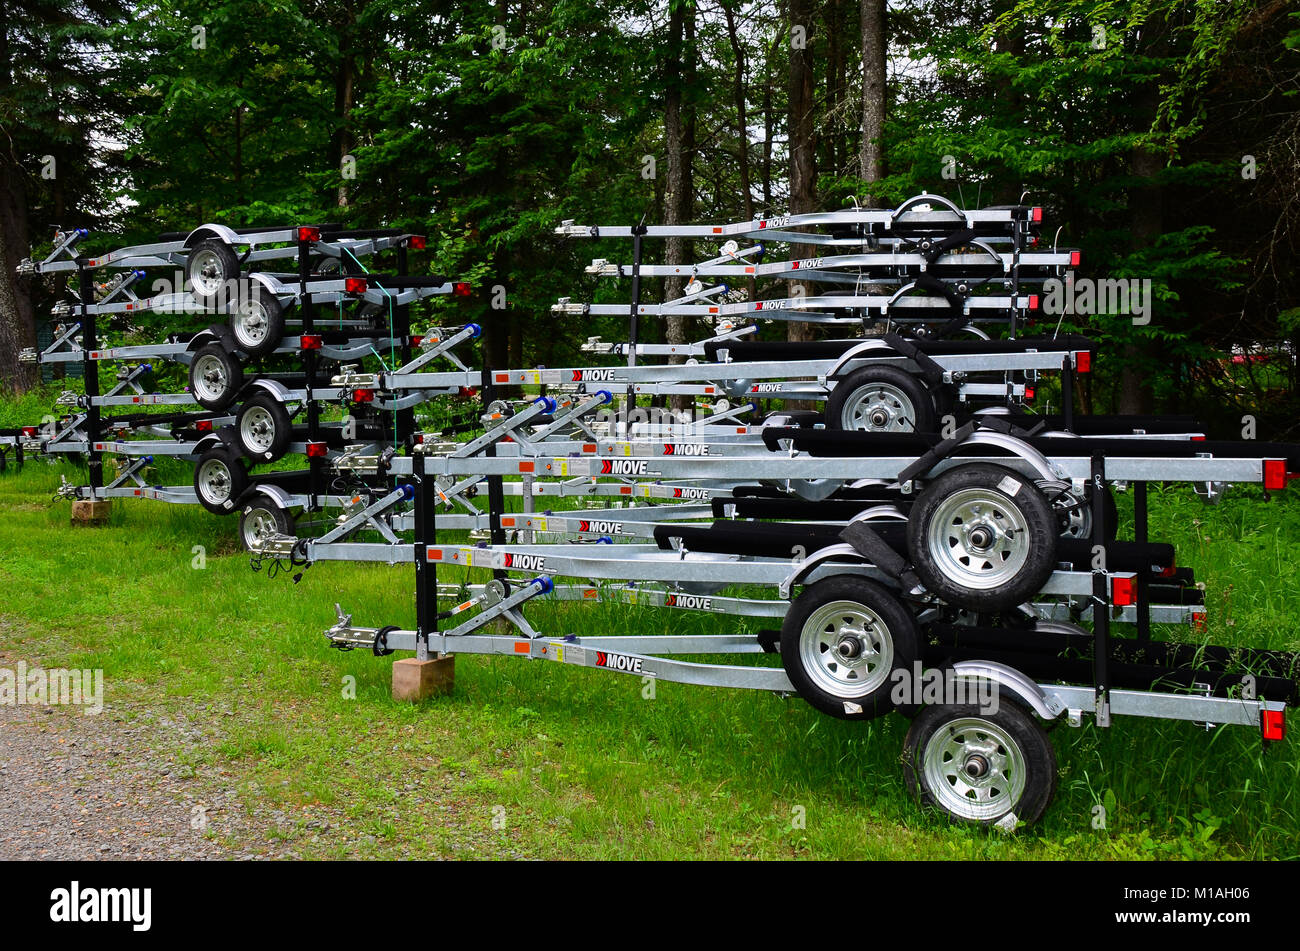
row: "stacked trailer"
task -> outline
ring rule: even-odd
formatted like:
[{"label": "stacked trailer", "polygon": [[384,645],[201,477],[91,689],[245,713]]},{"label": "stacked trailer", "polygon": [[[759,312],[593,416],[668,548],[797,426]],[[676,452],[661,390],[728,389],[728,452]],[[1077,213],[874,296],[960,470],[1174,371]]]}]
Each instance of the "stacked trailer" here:
[{"label": "stacked trailer", "polygon": [[[285,513],[295,508],[311,511],[347,501],[327,483],[326,459],[356,444],[392,453],[414,432],[414,416],[409,410],[382,414],[362,401],[349,405],[345,423],[324,421],[320,404],[341,399],[341,391],[327,385],[328,376],[347,363],[385,354],[405,364],[424,342],[410,327],[410,303],[433,295],[467,295],[469,286],[439,277],[406,276],[408,250],[424,248],[424,237],[393,230],[345,230],[334,224],[237,230],[209,224],[186,234],[162,235],[157,243],[121,248],[97,256],[77,253],[85,230],[57,234],[53,251],[40,262],[24,261],[21,273],[76,273],[76,291],[54,308],[58,325],[51,345],[26,357],[42,363],[81,363],[86,393],[60,398],[72,411],[37,434],[42,452],[84,454],[89,462],[89,486],[65,486],[61,495],[90,500],[132,496],[199,505],[221,514],[239,510],[248,497],[274,497],[279,531],[292,529]],[[191,321],[202,329],[178,329],[158,344],[105,347],[99,342],[107,321],[144,313]],[[196,463],[190,485],[149,485],[143,474],[156,457],[186,458]],[[166,362],[185,366],[188,385],[183,392],[154,392],[145,387],[152,369]],[[307,470],[254,472],[249,467],[274,463],[290,452],[307,456]],[[176,272],[176,281],[149,297],[137,293],[160,268]],[[385,251],[394,255],[397,274],[373,273],[362,261]],[[107,361],[118,365],[115,384],[101,393],[99,365]],[[116,476],[104,476],[105,454],[125,459]],[[259,269],[275,260],[296,266],[296,272],[278,273]],[[266,528],[261,511],[249,513],[252,522]]]}]

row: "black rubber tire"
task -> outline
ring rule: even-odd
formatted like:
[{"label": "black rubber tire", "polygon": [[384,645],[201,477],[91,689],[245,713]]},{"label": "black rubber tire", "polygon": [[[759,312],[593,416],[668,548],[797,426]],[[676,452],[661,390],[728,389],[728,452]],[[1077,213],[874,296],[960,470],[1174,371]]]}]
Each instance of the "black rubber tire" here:
[{"label": "black rubber tire", "polygon": [[[1092,486],[1085,488],[1085,500],[1081,503],[1071,492],[1069,500],[1064,498],[1064,494],[1059,491],[1040,485],[1049,503],[1057,512],[1062,537],[1071,538],[1085,537],[1070,529],[1069,509],[1078,504],[1086,505],[1090,516],[1093,493]],[[1105,540],[1113,540],[1117,537],[1118,515],[1117,505],[1111,489],[1107,486],[1103,499],[1103,532]],[[1090,532],[1086,537],[1092,537]]]},{"label": "black rubber tire", "polygon": [[211,448],[201,455],[195,466],[193,484],[199,502],[206,510],[219,515],[228,514],[234,510],[236,502],[251,483],[243,459],[237,457],[223,446]]},{"label": "black rubber tire", "polygon": [[[224,410],[234,403],[243,385],[244,370],[238,360],[217,342],[212,342],[198,349],[192,357],[188,373],[190,391],[200,405],[209,410]],[[222,383],[212,376],[201,379],[199,374],[214,367]]]},{"label": "black rubber tire", "polygon": [[239,258],[233,248],[223,240],[214,237],[200,240],[187,250],[186,279],[195,300],[206,307],[215,307],[232,296],[241,272]]},{"label": "black rubber tire", "polygon": [[[891,694],[895,681],[892,673],[899,668],[910,671],[920,652],[920,637],[912,613],[881,585],[863,578],[848,576],[838,576],[821,580],[805,588],[788,611],[781,627],[780,648],[785,671],[799,695],[819,711],[840,719],[865,720],[881,716],[893,709]],[[827,681],[835,679],[836,674],[809,669],[806,650],[823,656],[829,648],[817,650],[817,644],[803,644],[810,637],[816,639],[815,630],[807,625],[822,608],[841,601],[854,603],[871,612],[883,625],[880,650],[889,649],[888,671],[871,671],[868,679],[873,685],[865,693],[849,687],[837,692],[830,689]],[[852,663],[839,665],[831,661],[829,665],[851,670]]]},{"label": "black rubber tire", "polygon": [[246,551],[251,551],[250,540],[260,531],[273,531],[280,534],[291,535],[294,530],[294,521],[291,515],[273,499],[264,493],[257,493],[241,510],[239,524],[239,535],[241,544]]},{"label": "black rubber tire", "polygon": [[[1059,519],[1036,484],[1011,470],[997,465],[979,463],[955,466],[936,478],[920,495],[910,512],[907,535],[908,551],[917,573],[927,588],[951,604],[983,611],[1004,610],[1023,603],[1038,593],[1055,568],[1059,530]],[[980,570],[996,571],[1003,566],[993,564],[993,558],[962,550],[952,543],[943,555],[948,571],[930,547],[930,531],[937,518],[948,518],[941,511],[951,498],[972,489],[989,500],[994,515],[1001,514],[1004,525],[1009,511],[1020,514],[1021,527],[1011,526],[1019,545],[1026,545],[1018,569],[997,584],[973,586],[963,577],[964,569],[973,569],[979,561],[993,566],[987,569],[970,570],[969,580],[978,580]],[[962,569],[951,563],[955,561],[964,564]]]},{"label": "black rubber tire", "polygon": [[[271,462],[281,458],[287,451],[292,437],[292,421],[285,404],[270,393],[262,392],[243,403],[238,412],[235,427],[240,448],[247,457],[257,463]],[[250,427],[258,427],[258,432],[251,433],[246,431]],[[264,434],[269,434],[270,438],[266,439]],[[260,437],[261,442],[253,442]]]},{"label": "black rubber tire", "polygon": [[[940,810],[954,820],[994,826],[1012,812],[1021,823],[1031,824],[1037,821],[1048,808],[1057,788],[1058,770],[1054,749],[1042,725],[1018,703],[1008,700],[1003,692],[996,713],[984,712],[975,704],[928,706],[914,719],[905,738],[903,759],[904,779],[910,793],[922,805]],[[945,743],[945,730],[953,742],[958,742],[967,729],[978,731],[981,721],[1000,731],[996,749],[1001,751],[1006,740],[1016,745],[1023,762],[1023,786],[1016,795],[1008,789],[1002,803],[987,805],[987,815],[973,805],[963,815],[960,795],[953,792],[955,785],[948,782],[948,790],[935,788],[936,783],[944,782],[940,762],[931,770],[926,769],[926,752],[930,742]],[[932,752],[932,761],[944,761],[942,744]],[[1007,776],[1014,787],[1016,778]]]},{"label": "black rubber tire", "polygon": [[934,432],[936,424],[935,399],[920,379],[893,366],[879,365],[858,368],[841,379],[830,392],[827,402],[825,417],[827,428],[839,430],[861,430],[852,420],[852,396],[863,387],[870,384],[885,384],[895,389],[911,403],[913,410],[910,427],[892,430],[869,428],[864,431],[910,431],[926,433]]},{"label": "black rubber tire", "polygon": [[[232,337],[239,348],[251,358],[259,358],[273,352],[283,339],[285,327],[283,306],[277,298],[256,281],[243,281],[240,286],[240,295],[230,313],[229,320]],[[249,320],[250,316],[261,318],[256,324],[250,325]]]}]

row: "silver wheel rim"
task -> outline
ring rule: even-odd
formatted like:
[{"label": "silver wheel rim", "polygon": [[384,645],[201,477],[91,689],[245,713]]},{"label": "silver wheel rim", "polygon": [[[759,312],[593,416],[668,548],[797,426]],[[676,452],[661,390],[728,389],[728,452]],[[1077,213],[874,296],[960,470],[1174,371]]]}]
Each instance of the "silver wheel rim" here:
[{"label": "silver wheel rim", "polygon": [[192,253],[189,260],[189,274],[192,286],[199,295],[206,297],[216,296],[227,278],[223,271],[221,257],[213,250],[205,248]]},{"label": "silver wheel rim", "polygon": [[199,469],[197,482],[200,491],[209,503],[219,505],[228,501],[231,495],[232,481],[228,465],[223,461],[216,459],[211,459],[201,465]]},{"label": "silver wheel rim", "polygon": [[276,439],[276,425],[274,416],[264,407],[255,406],[244,412],[240,421],[240,438],[244,445],[251,453],[264,454],[270,451]]},{"label": "silver wheel rim", "polygon": [[1030,542],[1027,520],[1019,508],[1007,497],[988,489],[974,488],[959,491],[942,501],[930,522],[928,533],[929,550],[941,573],[955,584],[970,590],[989,590],[1007,583],[1018,575],[1028,558]]},{"label": "silver wheel rim", "polygon": [[265,507],[258,507],[247,513],[244,519],[244,542],[247,549],[253,549],[257,543],[269,537],[280,533],[279,521],[274,513]]},{"label": "silver wheel rim", "polygon": [[247,347],[257,347],[265,341],[270,326],[265,303],[258,300],[248,300],[241,304],[232,322],[232,327],[239,342]]},{"label": "silver wheel rim", "polygon": [[1091,509],[1086,500],[1082,500],[1070,490],[1070,486],[1064,482],[1042,481],[1037,483],[1057,515],[1063,537],[1088,539],[1092,537],[1091,530],[1092,526]]},{"label": "silver wheel rim", "polygon": [[884,382],[872,382],[860,386],[851,392],[841,412],[843,427],[850,431],[891,432],[911,432],[916,430],[916,411],[913,402],[900,388]]},{"label": "silver wheel rim", "polygon": [[849,699],[865,696],[885,682],[893,665],[894,648],[887,624],[873,611],[856,601],[840,600],[824,605],[812,613],[802,627],[799,644],[800,661],[809,678],[823,691],[837,697]]},{"label": "silver wheel rim", "polygon": [[954,816],[971,820],[990,820],[998,818],[1012,810],[1023,794],[1026,784],[1026,759],[1020,747],[1005,729],[988,720],[973,717],[958,719],[945,724],[930,737],[923,753],[923,772],[926,788],[936,804]]},{"label": "silver wheel rim", "polygon": [[223,361],[212,355],[205,355],[196,359],[194,364],[193,381],[195,395],[209,401],[217,401],[224,397],[229,388],[229,379]]}]

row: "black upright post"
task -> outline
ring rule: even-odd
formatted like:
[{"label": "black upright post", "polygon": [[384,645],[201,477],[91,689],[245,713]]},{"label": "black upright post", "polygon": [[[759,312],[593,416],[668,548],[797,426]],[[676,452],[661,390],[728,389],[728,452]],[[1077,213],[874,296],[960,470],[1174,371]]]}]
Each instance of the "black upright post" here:
[{"label": "black upright post", "polygon": [[1062,371],[1063,429],[1068,432],[1072,432],[1074,417],[1074,369],[1072,360],[1070,356],[1063,357]]},{"label": "black upright post", "polygon": [[[1139,642],[1145,645],[1150,642],[1150,624],[1149,583],[1147,571],[1141,571],[1138,578],[1137,591],[1138,602],[1137,609],[1137,632]],[[1134,497],[1135,543],[1144,544],[1148,541],[1148,483],[1144,481],[1135,482]]]},{"label": "black upright post", "polygon": [[[308,293],[308,282],[310,278],[310,254],[312,242],[306,239],[303,228],[298,228],[298,269],[300,288],[298,307],[301,318],[303,336],[314,334],[314,303]],[[320,441],[320,416],[319,407],[313,395],[317,373],[318,350],[302,348],[302,353],[307,403],[307,439],[312,442]],[[324,458],[312,456],[308,460],[310,476],[309,510],[320,509],[320,497],[324,492]]]},{"label": "black upright post", "polygon": [[416,647],[417,659],[426,660],[430,658],[429,637],[438,633],[437,585],[436,562],[428,559],[428,545],[436,545],[436,505],[435,480],[425,472],[425,456],[418,452],[413,455],[416,590],[417,628]]},{"label": "black upright post", "polygon": [[[394,316],[393,333],[401,339],[400,350],[400,365],[404,366],[411,361],[413,354],[411,339],[410,304],[402,304],[395,308]],[[399,449],[410,437],[414,431],[414,407],[402,410],[395,411],[394,426],[395,433],[394,446]],[[408,250],[405,243],[397,248],[397,274],[404,276],[408,273]]]},{"label": "black upright post", "polygon": [[78,281],[81,304],[80,316],[83,353],[82,357],[84,390],[87,401],[87,414],[85,429],[88,445],[87,458],[89,481],[93,496],[98,497],[98,491],[104,487],[102,453],[95,448],[101,438],[101,410],[94,400],[100,395],[98,372],[98,362],[90,356],[98,347],[95,316],[89,310],[89,304],[94,298],[91,272],[86,268],[82,260],[78,259]]},{"label": "black upright post", "polygon": [[[503,482],[502,475],[487,475],[490,538],[493,545],[505,543],[505,535],[501,525],[501,517],[504,505]],[[493,382],[490,368],[485,365],[481,372],[481,383],[482,403],[485,408],[496,399],[496,388]],[[496,447],[494,443],[485,447],[484,455],[490,458],[496,458]],[[504,572],[498,572],[497,577],[504,578]]]},{"label": "black upright post", "polygon": [[[1108,689],[1109,631],[1108,562],[1103,560],[1103,568],[1099,570],[1094,566],[1092,573],[1093,614],[1094,630],[1094,682],[1098,725],[1104,726],[1109,725]],[[1091,460],[1092,506],[1092,534],[1093,546],[1100,546],[1106,552],[1106,534],[1104,526],[1104,507],[1103,498],[1105,491],[1104,456],[1094,455]]]},{"label": "black upright post", "polygon": [[632,296],[629,319],[629,343],[628,366],[633,368],[637,363],[637,354],[636,350],[639,338],[639,309],[641,302],[641,271],[643,256],[643,239],[648,230],[647,226],[643,222],[633,227]]}]

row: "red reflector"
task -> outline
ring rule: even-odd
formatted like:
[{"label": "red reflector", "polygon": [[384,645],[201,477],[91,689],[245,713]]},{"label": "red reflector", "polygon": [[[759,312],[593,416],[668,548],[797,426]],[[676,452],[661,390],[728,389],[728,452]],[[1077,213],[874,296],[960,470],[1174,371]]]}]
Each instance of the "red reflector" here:
[{"label": "red reflector", "polygon": [[312,334],[302,336],[300,342],[301,349],[306,350],[317,350],[321,349],[323,343],[323,339],[321,335]]},{"label": "red reflector", "polygon": [[1030,295],[1029,300],[1028,309],[1033,310],[1039,310],[1039,295]]},{"label": "red reflector", "polygon": [[1029,400],[1033,400],[1035,397],[1035,388],[1031,386],[1026,386],[1024,391],[1025,399]]},{"label": "red reflector", "polygon": [[366,292],[368,288],[366,278],[350,277],[345,279],[345,292],[355,294],[361,294]]},{"label": "red reflector", "polygon": [[1072,251],[1070,254],[1070,266],[1079,266],[1081,261],[1081,251]]},{"label": "red reflector", "polygon": [[424,433],[418,433],[413,435],[413,440],[414,444],[423,444],[424,440]]},{"label": "red reflector", "polygon": [[1285,710],[1269,710],[1261,710],[1261,732],[1264,740],[1281,741],[1285,736]]},{"label": "red reflector", "polygon": [[1075,354],[1075,368],[1077,373],[1089,373],[1091,368],[1091,353],[1087,351],[1082,351]]},{"label": "red reflector", "polygon": [[1206,437],[1203,435],[1191,435],[1191,441],[1205,441]]},{"label": "red reflector", "polygon": [[308,442],[306,446],[306,455],[310,458],[322,458],[326,456],[327,450],[327,445],[323,442]]},{"label": "red reflector", "polygon": [[424,339],[422,335],[413,335],[411,338],[411,346],[417,347],[421,345]]},{"label": "red reflector", "polygon": [[320,229],[312,227],[298,227],[298,240],[304,242],[315,242],[320,240]]},{"label": "red reflector", "polygon": [[526,654],[530,653],[531,647],[531,643],[527,641],[523,641],[514,643],[514,652],[518,654]]},{"label": "red reflector", "polygon": [[1032,207],[1032,221],[1037,223],[1042,221],[1043,213],[1042,207]]},{"label": "red reflector", "polygon": [[412,235],[409,240],[409,246],[413,249],[422,250],[426,248],[426,237],[421,235]]},{"label": "red reflector", "polygon": [[1286,461],[1281,459],[1266,459],[1263,463],[1263,482],[1265,490],[1280,490],[1286,487]]},{"label": "red reflector", "polygon": [[1136,592],[1135,579],[1131,577],[1117,577],[1112,580],[1112,603],[1116,606],[1124,606],[1136,604]]},{"label": "red reflector", "polygon": [[357,403],[366,403],[373,402],[374,398],[374,391],[369,389],[358,389],[353,391],[352,396],[352,400]]},{"label": "red reflector", "polygon": [[37,432],[37,427],[32,426],[23,427],[22,433],[25,435],[23,436],[32,437],[36,436]]},{"label": "red reflector", "polygon": [[470,284],[466,282],[456,282],[453,286],[453,292],[454,296],[462,297],[466,297],[470,296],[472,289]]},{"label": "red reflector", "polygon": [[211,420],[201,420],[196,423],[196,430],[201,433],[209,433],[213,431],[213,424]]}]

